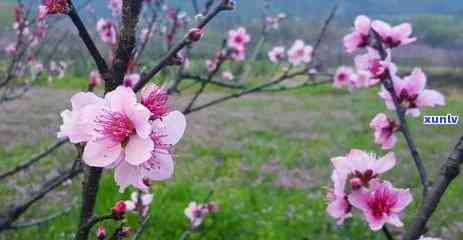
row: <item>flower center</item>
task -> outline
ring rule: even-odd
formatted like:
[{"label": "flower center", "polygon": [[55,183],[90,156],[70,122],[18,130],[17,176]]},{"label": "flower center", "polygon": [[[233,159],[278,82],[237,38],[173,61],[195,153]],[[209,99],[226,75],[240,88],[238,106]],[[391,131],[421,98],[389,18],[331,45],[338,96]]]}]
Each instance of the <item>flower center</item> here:
[{"label": "flower center", "polygon": [[377,189],[373,192],[372,192],[367,201],[367,205],[368,205],[372,212],[374,217],[379,218],[383,217],[384,214],[388,215],[391,213],[391,209],[397,202],[397,198],[387,189],[383,187],[379,189]]},{"label": "flower center", "polygon": [[404,89],[400,92],[399,97],[399,102],[401,105],[402,106],[408,108],[416,108],[416,100],[418,96],[417,94],[410,94]]},{"label": "flower center", "polygon": [[364,184],[364,185],[369,183],[369,181],[377,177],[377,174],[374,174],[373,170],[369,169],[364,172],[363,173],[357,170],[354,171],[352,175],[353,175],[354,178],[357,178],[361,180],[362,184]]},{"label": "flower center", "polygon": [[240,35],[239,35],[235,37],[235,42],[239,44],[243,43],[244,42],[244,38]]},{"label": "flower center", "polygon": [[128,139],[135,131],[133,124],[130,120],[126,115],[119,112],[112,112],[107,110],[103,110],[103,113],[98,116],[96,120],[95,120],[99,128],[96,130],[106,137],[108,137],[115,141],[122,143],[128,140]]}]

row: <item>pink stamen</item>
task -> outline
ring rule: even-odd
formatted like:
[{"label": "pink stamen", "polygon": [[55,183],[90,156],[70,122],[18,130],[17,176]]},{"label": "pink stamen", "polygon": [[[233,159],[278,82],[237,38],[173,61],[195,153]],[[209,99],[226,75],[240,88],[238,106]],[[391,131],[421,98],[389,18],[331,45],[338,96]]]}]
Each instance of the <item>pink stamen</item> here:
[{"label": "pink stamen", "polygon": [[117,112],[111,112],[107,110],[103,110],[103,113],[97,117],[96,122],[99,128],[96,130],[106,137],[110,137],[113,140],[121,143],[126,141],[135,131],[133,124],[128,117],[124,114]]}]

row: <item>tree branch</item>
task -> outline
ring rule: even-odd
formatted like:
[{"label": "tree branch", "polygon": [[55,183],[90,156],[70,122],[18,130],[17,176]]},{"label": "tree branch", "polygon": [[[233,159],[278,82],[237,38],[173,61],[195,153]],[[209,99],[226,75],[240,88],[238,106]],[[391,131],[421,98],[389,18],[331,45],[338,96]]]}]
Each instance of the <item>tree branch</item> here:
[{"label": "tree branch", "polygon": [[446,190],[452,181],[459,175],[460,171],[460,166],[463,162],[463,135],[459,140],[455,147],[453,151],[448,158],[441,168],[440,174],[434,184],[425,198],[421,207],[415,218],[411,227],[404,237],[405,240],[415,240],[419,238],[424,232],[427,223],[429,219],[437,208],[440,201]]},{"label": "tree branch", "polygon": [[[148,71],[141,74],[141,78],[139,82],[134,86],[134,92],[138,92],[147,82],[164,68],[169,65],[170,60],[176,56],[180,50],[189,45],[193,43],[186,35],[182,40],[170,49],[166,56],[164,56],[158,64]],[[229,0],[221,0],[221,1],[213,10],[213,11],[208,14],[196,27],[197,28],[203,29],[216,15],[222,11],[227,10],[225,7]]]},{"label": "tree branch", "polygon": [[66,140],[60,140],[53,144],[47,147],[44,151],[33,156],[28,160],[12,169],[0,175],[0,180],[1,180],[7,177],[15,174],[23,170],[27,169],[32,165],[36,163],[43,158],[50,154],[57,149],[62,145],[67,142],[67,138]]},{"label": "tree branch", "polygon": [[72,2],[72,0],[68,0],[68,5],[69,3],[70,9],[68,15],[77,29],[80,37],[86,46],[90,54],[94,60],[98,70],[99,70],[100,74],[105,81],[109,80],[108,72],[109,74],[109,69],[106,62],[95,45],[95,44],[78,14],[76,9]]}]

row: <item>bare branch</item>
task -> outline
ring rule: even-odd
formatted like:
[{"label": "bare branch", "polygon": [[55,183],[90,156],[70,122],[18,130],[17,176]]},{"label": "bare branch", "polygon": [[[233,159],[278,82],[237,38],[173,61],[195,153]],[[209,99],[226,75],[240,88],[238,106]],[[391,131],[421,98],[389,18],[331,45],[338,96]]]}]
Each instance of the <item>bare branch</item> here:
[{"label": "bare branch", "polygon": [[109,69],[104,59],[95,45],[95,44],[78,14],[76,9],[72,2],[72,0],[68,0],[68,5],[69,3],[70,9],[68,15],[71,19],[78,31],[80,37],[86,46],[95,62],[96,65],[102,77],[106,82],[110,78],[108,77]]},{"label": "bare branch", "polygon": [[0,180],[1,180],[7,177],[15,174],[23,170],[27,169],[35,163],[36,163],[43,158],[47,156],[57,149],[62,145],[68,141],[66,140],[60,140],[49,146],[43,151],[33,156],[28,160],[12,169],[4,173],[0,174]]},{"label": "bare branch", "polygon": [[440,201],[446,190],[452,181],[459,175],[460,171],[460,167],[463,162],[463,135],[459,140],[455,147],[453,151],[449,156],[447,160],[441,168],[440,174],[434,184],[425,198],[421,207],[415,218],[411,227],[404,237],[405,240],[415,240],[419,238],[424,232],[427,223],[429,219],[437,208]]},{"label": "bare branch", "polygon": [[[166,56],[162,58],[160,62],[154,67],[150,70],[141,74],[141,79],[134,87],[135,92],[139,91],[147,82],[164,68],[169,65],[170,60],[176,56],[178,52],[192,43],[193,42],[186,35],[182,40],[170,49]],[[197,28],[202,29],[220,12],[226,10],[225,5],[230,0],[221,0],[220,4],[217,5],[212,12],[207,15],[197,26]]]}]

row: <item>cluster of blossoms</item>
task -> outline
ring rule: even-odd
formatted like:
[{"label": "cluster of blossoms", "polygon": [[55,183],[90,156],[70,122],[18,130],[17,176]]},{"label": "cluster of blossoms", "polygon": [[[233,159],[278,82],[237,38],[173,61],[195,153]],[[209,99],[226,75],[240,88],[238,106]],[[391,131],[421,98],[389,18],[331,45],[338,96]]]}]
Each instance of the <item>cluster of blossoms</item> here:
[{"label": "cluster of blossoms", "polygon": [[121,192],[131,185],[146,192],[152,181],[161,181],[170,178],[174,170],[174,162],[172,156],[172,146],[178,142],[182,136],[186,127],[185,116],[179,111],[170,111],[168,105],[168,96],[166,90],[150,83],[143,90],[140,103],[137,102],[137,97],[130,87],[120,86],[112,92],[107,93],[105,97],[101,98],[92,93],[78,93],[71,98],[72,110],[66,110],[61,113],[63,121],[58,134],[58,138],[68,138],[70,142],[78,144],[85,144],[82,161],[89,166],[115,169],[115,180],[119,187]]},{"label": "cluster of blossoms", "polygon": [[[354,56],[355,70],[346,66],[342,66],[338,68],[334,76],[334,87],[347,87],[351,89],[369,87],[381,83],[380,97],[385,101],[386,107],[390,110],[396,110],[395,104],[391,94],[390,89],[386,89],[384,85],[385,81],[390,79],[400,107],[404,109],[406,114],[415,117],[420,116],[420,108],[443,106],[445,102],[444,96],[440,93],[434,90],[426,89],[426,74],[419,68],[414,68],[411,74],[402,78],[398,75],[397,66],[391,61],[392,49],[416,41],[416,38],[412,37],[412,27],[409,23],[405,23],[392,27],[386,23],[378,20],[371,21],[367,16],[358,16],[355,21],[353,32],[344,37],[344,45],[348,53],[354,53],[357,49],[366,48],[366,53]],[[391,149],[396,143],[394,132],[400,129],[400,125],[383,113],[379,113],[370,123],[370,127],[375,130],[375,142],[382,145],[383,149]],[[387,56],[382,58],[377,45],[374,45],[375,34],[385,50]]]},{"label": "cluster of blossoms", "polygon": [[287,52],[284,46],[277,46],[272,49],[268,52],[268,57],[270,61],[274,63],[278,63],[283,61],[287,58],[290,64],[297,66],[302,64],[306,64],[311,62],[312,58],[313,47],[305,44],[303,40],[296,40]]},{"label": "cluster of blossoms", "polygon": [[[345,156],[337,157],[331,159],[334,169],[331,177],[334,185],[333,189],[328,192],[327,196],[328,204],[327,211],[329,215],[337,220],[338,224],[342,224],[346,218],[350,217],[353,207],[359,209],[363,214],[364,218],[368,223],[371,229],[375,231],[379,230],[387,223],[400,227],[404,225],[400,220],[400,213],[412,202],[412,195],[408,189],[400,189],[394,188],[390,182],[380,180],[380,175],[391,169],[396,164],[396,158],[393,153],[389,153],[382,158],[378,158],[373,154],[355,149]],[[346,191],[346,186],[347,182],[351,183],[347,189],[351,191]]]},{"label": "cluster of blossoms", "polygon": [[[411,37],[412,31],[411,25],[407,23],[392,27],[379,20],[371,21],[367,16],[358,16],[355,21],[353,32],[344,37],[344,46],[349,54],[361,48],[366,48],[366,53],[356,56],[355,60],[356,70],[343,66],[338,68],[334,77],[334,86],[339,87],[347,86],[351,89],[369,87],[381,82],[381,90],[379,94],[385,101],[388,110],[396,110],[391,91],[395,91],[396,101],[407,115],[419,116],[419,108],[440,106],[444,105],[444,98],[438,91],[425,89],[426,77],[421,69],[415,68],[409,76],[401,79],[397,74],[397,67],[391,60],[392,48],[414,42],[416,38]],[[331,178],[334,186],[327,194],[328,207],[326,212],[340,224],[352,215],[353,208],[358,209],[363,213],[363,217],[373,231],[379,230],[387,223],[400,227],[404,226],[400,219],[400,213],[412,202],[412,195],[408,189],[394,188],[391,182],[379,179],[381,175],[392,168],[396,163],[396,156],[391,152],[379,159],[373,154],[355,149],[345,156],[332,158],[333,172]],[[383,113],[379,113],[372,120],[369,125],[374,131],[375,143],[380,144],[384,150],[392,149],[397,141],[394,133],[400,130],[400,124]],[[386,56],[381,56],[380,51],[384,51]],[[423,237],[419,239],[431,239]],[[392,87],[387,87],[389,83]]]},{"label": "cluster of blossoms", "polygon": [[19,77],[24,75],[28,68],[32,74],[36,76],[44,71],[43,63],[40,63],[34,55],[35,51],[30,51],[33,47],[37,46],[41,39],[45,38],[45,23],[40,19],[36,21],[33,29],[31,29],[32,24],[27,19],[24,13],[24,5],[20,4],[13,8],[14,23],[12,27],[16,34],[16,41],[14,42],[7,43],[4,49],[5,53],[14,60],[14,74]]},{"label": "cluster of blossoms", "polygon": [[206,216],[211,213],[216,213],[219,209],[219,207],[217,203],[213,202],[211,202],[203,204],[194,202],[190,202],[184,212],[185,212],[186,217],[190,220],[192,229],[195,229],[199,227]]}]

